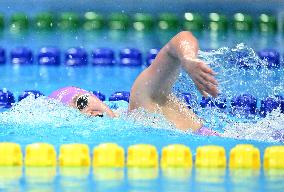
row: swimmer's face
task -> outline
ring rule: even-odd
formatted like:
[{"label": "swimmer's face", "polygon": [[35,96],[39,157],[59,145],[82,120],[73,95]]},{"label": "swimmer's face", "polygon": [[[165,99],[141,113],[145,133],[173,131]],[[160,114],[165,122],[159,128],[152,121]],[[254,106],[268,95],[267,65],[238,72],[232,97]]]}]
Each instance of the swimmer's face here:
[{"label": "swimmer's face", "polygon": [[75,96],[69,105],[74,108],[78,109],[79,110],[84,114],[91,116],[101,116],[105,114],[111,117],[115,117],[115,115],[113,111],[105,104],[99,99],[95,96],[90,94],[79,94]]}]

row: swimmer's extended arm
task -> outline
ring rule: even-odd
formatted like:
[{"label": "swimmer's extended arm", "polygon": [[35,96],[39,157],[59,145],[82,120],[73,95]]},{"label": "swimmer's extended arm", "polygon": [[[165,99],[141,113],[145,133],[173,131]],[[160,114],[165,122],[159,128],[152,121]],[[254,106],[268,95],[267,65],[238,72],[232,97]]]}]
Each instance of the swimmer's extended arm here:
[{"label": "swimmer's extended arm", "polygon": [[184,130],[190,127],[194,130],[198,129],[202,124],[190,109],[188,109],[184,104],[177,101],[176,97],[171,94],[173,85],[180,71],[180,68],[183,67],[193,80],[201,94],[205,96],[209,94],[215,97],[218,95],[217,82],[214,77],[214,72],[201,60],[197,59],[198,43],[194,36],[190,32],[184,31],[173,37],[161,50],[151,65],[140,74],[134,83],[131,91],[130,106],[130,110],[140,107],[146,108],[147,110],[152,111],[162,110],[163,114],[180,129]]}]

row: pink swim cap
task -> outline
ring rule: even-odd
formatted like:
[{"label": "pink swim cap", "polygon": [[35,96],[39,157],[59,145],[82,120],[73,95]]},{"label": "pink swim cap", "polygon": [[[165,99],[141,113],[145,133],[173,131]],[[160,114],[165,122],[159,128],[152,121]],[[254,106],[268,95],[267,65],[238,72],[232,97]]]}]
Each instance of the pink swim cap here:
[{"label": "pink swim cap", "polygon": [[69,105],[74,97],[79,94],[89,94],[91,93],[87,91],[76,87],[70,86],[69,86],[57,90],[51,93],[48,97],[56,100],[64,104]]}]

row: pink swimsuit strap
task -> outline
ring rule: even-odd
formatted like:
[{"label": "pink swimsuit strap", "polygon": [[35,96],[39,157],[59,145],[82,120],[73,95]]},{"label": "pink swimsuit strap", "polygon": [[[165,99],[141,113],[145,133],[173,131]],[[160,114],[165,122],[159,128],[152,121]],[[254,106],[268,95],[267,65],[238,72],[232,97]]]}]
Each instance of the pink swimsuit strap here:
[{"label": "pink swimsuit strap", "polygon": [[204,126],[201,127],[201,128],[194,132],[195,133],[199,135],[208,136],[221,136],[218,132],[214,131],[211,129],[207,128]]}]

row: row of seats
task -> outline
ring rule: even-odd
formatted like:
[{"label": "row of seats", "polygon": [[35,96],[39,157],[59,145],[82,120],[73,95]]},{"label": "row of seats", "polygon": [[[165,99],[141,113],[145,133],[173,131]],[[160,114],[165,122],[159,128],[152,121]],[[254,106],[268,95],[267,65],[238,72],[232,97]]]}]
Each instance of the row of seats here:
[{"label": "row of seats", "polygon": [[[30,18],[26,13],[15,13],[10,16],[10,21],[7,23],[12,31],[20,32],[26,30],[31,26],[39,30],[51,30],[55,28],[58,28],[62,30],[75,30],[82,27],[86,30],[96,30],[106,28],[113,30],[126,30],[132,27],[134,29],[138,31],[153,30],[156,26],[161,30],[178,30],[182,29],[192,31],[201,31],[205,29],[212,31],[217,31],[226,32],[230,27],[235,31],[250,32],[257,28],[259,32],[270,33],[276,33],[279,27],[276,16],[274,15],[263,13],[254,17],[246,13],[239,12],[232,15],[226,15],[214,12],[208,14],[200,15],[199,13],[187,12],[182,15],[178,15],[174,13],[161,13],[156,17],[150,14],[144,13],[137,13],[130,16],[124,13],[114,13],[107,15],[94,12],[87,12],[83,15],[73,12],[64,12],[58,15],[51,13],[45,12],[39,14],[32,18]],[[5,20],[3,15],[0,15],[0,30],[4,28],[5,24]]]},{"label": "row of seats", "polygon": [[[257,98],[250,94],[243,94],[235,96],[231,101],[230,105],[232,109],[232,113],[235,114],[254,115],[258,114],[262,117],[264,117],[273,110],[278,109],[278,107],[283,114],[284,112],[284,97],[279,95],[271,97],[267,97],[261,100],[259,110],[257,107]],[[200,106],[204,108],[207,107],[213,107],[218,108],[222,110],[228,108],[228,103],[226,98],[222,97],[215,99],[202,97],[200,102]],[[3,88],[0,92],[0,107],[5,108],[10,108],[15,102],[15,98],[13,94],[9,91]],[[110,101],[116,101],[123,100],[129,102],[130,93],[127,91],[117,91],[112,94],[108,99]],[[18,102],[32,94],[36,98],[45,95],[39,91],[35,90],[25,90],[18,98]],[[194,100],[190,93],[183,93],[182,96],[185,101],[190,109],[193,104]],[[93,94],[97,96],[100,100],[105,101],[107,97],[102,93],[98,91],[92,91]]]},{"label": "row of seats", "polygon": [[[169,145],[163,148],[161,153],[160,164],[158,152],[155,146],[147,144],[138,144],[129,146],[127,152],[127,159],[125,162],[125,152],[122,147],[114,143],[104,143],[94,147],[92,155],[93,157],[92,165],[95,167],[104,167],[123,168],[125,164],[129,167],[146,168],[155,168],[161,166],[161,168],[191,168],[193,165],[193,160],[190,148],[184,145],[178,144]],[[58,161],[55,149],[53,145],[46,143],[34,143],[26,146],[24,165],[37,167],[48,166],[54,166],[58,165],[64,167],[87,167],[91,165],[91,160],[89,146],[85,144],[64,144],[60,146]],[[239,144],[230,150],[229,168],[234,169],[260,169],[261,165],[260,150],[254,146],[249,144]],[[195,167],[200,168],[227,168],[226,152],[223,146],[207,145],[209,146],[201,146],[196,149]],[[0,166],[21,166],[23,163],[23,155],[19,144],[4,142],[0,144]],[[284,146],[272,146],[265,149],[263,160],[263,165],[264,169],[284,169]]]},{"label": "row of seats", "polygon": [[[139,49],[133,48],[126,48],[119,51],[118,55],[119,59],[117,60],[115,55],[115,51],[110,48],[96,48],[91,51],[91,63],[94,65],[111,65],[118,64],[122,66],[140,66],[144,63],[142,53]],[[88,52],[83,48],[78,47],[74,47],[65,51],[64,56],[64,61],[65,65],[70,66],[83,66],[88,64]],[[39,51],[37,55],[37,60],[38,64],[43,65],[61,65],[61,52],[58,48],[54,47],[42,47]],[[10,50],[10,62],[13,64],[30,64],[34,62],[34,58],[32,50],[26,47],[18,47]],[[264,65],[270,69],[278,68],[281,66],[281,62],[280,53],[273,49],[264,49],[258,52],[258,56],[263,60],[267,60]],[[159,51],[159,49],[150,49],[146,54],[145,63],[148,67],[155,58]],[[6,63],[7,58],[5,49],[0,47],[0,64]],[[251,67],[248,63],[240,62],[238,67],[248,69]]]}]

